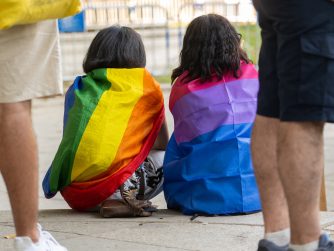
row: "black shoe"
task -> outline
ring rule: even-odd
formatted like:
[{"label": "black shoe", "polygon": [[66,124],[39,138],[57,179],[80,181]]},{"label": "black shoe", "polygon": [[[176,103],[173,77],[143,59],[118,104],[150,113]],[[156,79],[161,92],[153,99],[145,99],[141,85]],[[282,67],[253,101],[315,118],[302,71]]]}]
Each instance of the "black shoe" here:
[{"label": "black shoe", "polygon": [[334,242],[330,240],[330,238],[328,234],[322,234],[319,239],[319,245],[317,250],[315,251],[334,251]]},{"label": "black shoe", "polygon": [[258,247],[257,251],[287,251],[288,249],[288,245],[282,246],[278,246],[272,242],[265,239],[263,239],[259,241]]}]

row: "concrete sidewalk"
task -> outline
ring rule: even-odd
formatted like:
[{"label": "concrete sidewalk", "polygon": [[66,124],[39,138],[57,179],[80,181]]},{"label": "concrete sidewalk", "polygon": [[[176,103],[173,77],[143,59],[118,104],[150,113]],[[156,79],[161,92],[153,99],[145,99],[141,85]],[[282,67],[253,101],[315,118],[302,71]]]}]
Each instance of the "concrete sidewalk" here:
[{"label": "concrete sidewalk", "polygon": [[[39,198],[40,208],[40,223],[48,230],[63,244],[68,247],[70,251],[105,251],[135,250],[139,251],[162,250],[192,250],[211,251],[218,250],[223,251],[238,250],[243,251],[256,250],[257,242],[261,237],[263,229],[261,214],[257,214],[245,216],[214,217],[199,217],[192,221],[188,217],[172,211],[165,210],[166,206],[163,196],[159,196],[152,202],[158,205],[161,210],[148,218],[112,219],[101,219],[98,214],[78,213],[71,210],[59,195],[50,200],[46,200],[40,190]],[[33,104],[33,118],[39,146],[40,178],[40,183],[55,154],[62,135],[63,97],[36,100]],[[325,166],[328,207],[329,211],[334,210],[334,125],[327,125],[325,132]],[[5,240],[4,236],[14,233],[14,229],[6,190],[0,178],[0,251],[6,251],[11,250],[13,240]],[[322,213],[322,228],[334,234],[334,212]],[[171,133],[173,124],[171,114],[167,112],[167,121]],[[164,87],[165,100],[167,105],[169,89]]]},{"label": "concrete sidewalk", "polygon": [[[33,120],[38,142],[39,150],[39,167],[40,183],[52,161],[61,139],[62,133],[63,105],[64,99],[62,95],[54,98],[40,99],[33,101]],[[333,212],[334,208],[334,128],[334,124],[327,124],[325,130],[325,171],[328,206],[328,210]],[[62,198],[59,195],[50,200],[45,199],[41,191],[40,190],[39,199],[40,209],[67,209],[69,208]],[[10,207],[5,187],[1,177],[0,179],[0,210],[10,210]],[[169,88],[164,87],[163,90],[165,98],[166,115],[169,131],[172,132],[173,128],[173,124],[172,117],[168,109]]]},{"label": "concrete sidewalk", "polygon": [[[257,241],[261,238],[263,229],[261,214],[256,214],[244,216],[210,217],[199,217],[191,221],[191,218],[169,210],[161,210],[151,217],[147,218],[106,219],[100,218],[97,214],[87,213],[78,213],[71,210],[45,210],[40,212],[40,221],[43,226],[51,232],[58,241],[67,247],[70,251],[134,251],[149,251],[186,250],[193,251],[197,250],[204,251],[255,251],[257,246]],[[0,251],[7,251],[11,250],[13,239],[5,240],[2,236],[14,233],[14,228],[12,222],[10,213],[2,211],[0,214]],[[322,213],[322,217],[321,222],[323,229],[331,233],[333,238],[334,230],[334,213]]]}]

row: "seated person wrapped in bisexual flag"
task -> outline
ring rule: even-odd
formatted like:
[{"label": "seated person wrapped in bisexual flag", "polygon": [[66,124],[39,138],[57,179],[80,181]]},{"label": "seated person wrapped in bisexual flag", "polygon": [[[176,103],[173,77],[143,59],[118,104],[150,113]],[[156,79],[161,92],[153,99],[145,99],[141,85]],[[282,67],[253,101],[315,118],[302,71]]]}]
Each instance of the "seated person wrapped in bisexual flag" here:
[{"label": "seated person wrapped in bisexual flag", "polygon": [[168,144],[164,161],[164,192],[168,208],[181,210],[185,214],[221,215],[249,213],[261,210],[258,191],[252,165],[250,150],[250,140],[253,122],[256,112],[258,85],[258,73],[240,46],[240,36],[232,25],[224,18],[218,15],[210,14],[195,18],[187,28],[180,57],[180,66],[174,69],[172,76],[173,83],[169,103],[169,107],[174,119],[174,131]]},{"label": "seated person wrapped in bisexual flag", "polygon": [[162,172],[162,164],[164,153],[168,140],[168,134],[164,118],[163,96],[159,85],[145,68],[146,60],[144,47],[140,37],[135,31],[127,27],[113,26],[100,31],[94,39],[88,50],[83,66],[86,75],[75,79],[74,83],[67,92],[65,99],[65,107],[63,137],[55,157],[43,181],[43,187],[46,198],[52,198],[59,190],[70,207],[77,210],[99,210],[103,217],[149,216],[156,208],[148,201],[162,190],[163,177]]}]

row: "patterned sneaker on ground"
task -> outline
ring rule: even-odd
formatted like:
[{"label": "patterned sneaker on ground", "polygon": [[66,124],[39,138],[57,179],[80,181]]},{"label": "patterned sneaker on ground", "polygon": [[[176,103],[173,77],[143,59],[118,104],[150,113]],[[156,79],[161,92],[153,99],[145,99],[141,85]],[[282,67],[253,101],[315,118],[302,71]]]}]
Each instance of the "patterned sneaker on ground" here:
[{"label": "patterned sneaker on ground", "polygon": [[284,246],[278,246],[272,242],[265,239],[263,239],[259,241],[258,247],[257,251],[287,251],[288,249],[288,245]]},{"label": "patterned sneaker on ground", "polygon": [[163,160],[165,152],[164,151],[152,150],[145,161],[137,171],[139,177],[139,189],[138,193],[137,198],[141,200],[149,200],[153,198],[159,194],[163,189],[164,176],[163,175]]},{"label": "patterned sneaker on ground", "polygon": [[163,175],[162,168],[164,155],[165,151],[160,151],[152,150],[144,162],[140,166],[115,192],[115,193],[99,205],[100,209],[100,216],[107,218],[134,217],[147,217],[152,215],[152,213],[157,211],[157,207],[148,201],[160,193],[163,188]]},{"label": "patterned sneaker on ground", "polygon": [[49,232],[42,230],[42,228],[38,223],[37,228],[38,226],[39,236],[40,234],[38,243],[33,243],[31,239],[28,237],[16,237],[14,242],[14,246],[16,251],[67,251],[67,249],[59,244]]},{"label": "patterned sneaker on ground", "polygon": [[329,235],[325,233],[326,234],[322,234],[319,239],[319,245],[317,250],[315,251],[334,251],[334,242],[331,240],[330,239]]}]

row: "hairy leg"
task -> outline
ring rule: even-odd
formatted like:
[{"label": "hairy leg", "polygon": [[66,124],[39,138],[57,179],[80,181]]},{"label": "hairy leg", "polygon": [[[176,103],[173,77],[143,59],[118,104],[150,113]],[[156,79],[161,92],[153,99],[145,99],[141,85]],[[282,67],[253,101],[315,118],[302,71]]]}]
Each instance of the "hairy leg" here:
[{"label": "hairy leg", "polygon": [[291,228],[291,244],[304,244],[318,239],[320,234],[319,213],[319,203],[321,180],[324,165],[323,152],[323,130],[324,124],[321,122],[281,122],[279,127],[278,156],[279,171],[288,203]]},{"label": "hairy leg", "polygon": [[261,198],[265,229],[265,233],[277,232],[284,229],[289,228],[289,218],[287,204],[278,170],[277,153],[277,145],[279,124],[279,120],[277,119],[260,116],[258,115],[255,121],[252,136],[252,142],[251,146],[254,169]]},{"label": "hairy leg", "polygon": [[17,236],[28,236],[34,241],[38,241],[38,236],[36,227],[37,223],[38,199],[38,171],[37,148],[35,137],[32,126],[31,113],[31,101],[26,101],[13,104],[0,104],[0,169],[7,187],[11,204]]}]

